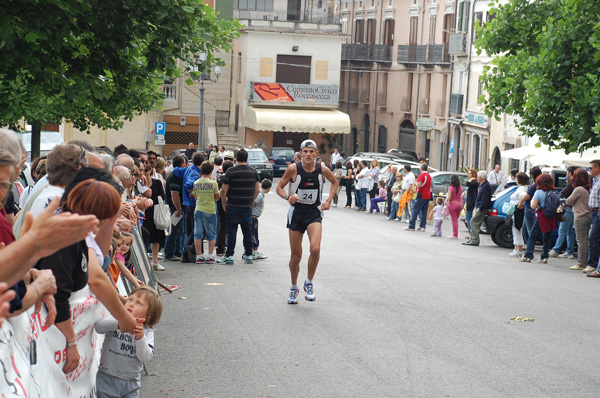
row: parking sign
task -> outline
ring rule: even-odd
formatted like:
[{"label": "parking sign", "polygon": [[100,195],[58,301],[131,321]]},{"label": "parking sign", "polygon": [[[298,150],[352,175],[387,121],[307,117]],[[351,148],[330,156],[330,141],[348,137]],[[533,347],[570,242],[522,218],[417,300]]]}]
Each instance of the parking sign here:
[{"label": "parking sign", "polygon": [[155,125],[155,135],[158,136],[160,135],[165,136],[166,124],[165,122],[156,122]]}]

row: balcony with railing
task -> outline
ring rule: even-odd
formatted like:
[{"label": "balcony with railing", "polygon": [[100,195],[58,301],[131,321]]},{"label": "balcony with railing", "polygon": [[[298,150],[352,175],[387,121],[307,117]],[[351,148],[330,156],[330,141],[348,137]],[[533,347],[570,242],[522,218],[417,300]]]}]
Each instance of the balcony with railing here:
[{"label": "balcony with railing", "polygon": [[387,105],[387,92],[385,91],[379,91],[377,94],[377,105],[380,107],[386,107]]},{"label": "balcony with railing", "polygon": [[446,115],[446,101],[437,101],[436,108],[435,116],[440,117],[445,117]]},{"label": "balcony with railing", "polygon": [[177,100],[177,86],[173,84],[164,84],[163,87],[163,94],[165,95],[165,99],[168,100]]},{"label": "balcony with railing", "polygon": [[410,97],[402,97],[400,106],[400,110],[407,113],[411,112],[412,104],[412,98]]},{"label": "balcony with railing", "polygon": [[421,98],[419,102],[419,114],[420,114],[424,115],[429,114],[429,99],[425,98]]},{"label": "balcony with railing", "polygon": [[356,43],[351,44],[342,44],[342,59],[349,61],[376,62],[392,62],[391,55],[392,50],[391,45],[368,44]]},{"label": "balcony with railing", "polygon": [[358,103],[359,91],[357,88],[351,88],[349,91],[349,102],[352,103]]},{"label": "balcony with railing", "polygon": [[369,98],[370,90],[368,89],[362,89],[360,95],[360,103],[365,104],[369,104]]},{"label": "balcony with railing", "polygon": [[424,45],[410,44],[408,45],[398,45],[398,52],[397,61],[402,64],[409,65],[413,64],[416,65],[420,64],[432,66],[436,65],[443,66],[450,66],[450,57],[448,53],[448,44],[434,44]]},{"label": "balcony with railing", "polygon": [[463,94],[453,94],[455,93],[451,94],[450,107],[450,113],[453,115],[461,115],[463,111]]}]

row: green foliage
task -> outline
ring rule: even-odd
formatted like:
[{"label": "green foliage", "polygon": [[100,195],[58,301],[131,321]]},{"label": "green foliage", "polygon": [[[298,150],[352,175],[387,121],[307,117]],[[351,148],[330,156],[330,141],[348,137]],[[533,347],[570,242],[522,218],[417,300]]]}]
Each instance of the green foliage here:
[{"label": "green foliage", "polygon": [[213,53],[221,49],[229,50],[231,40],[238,36],[239,24],[235,21],[219,20],[213,9],[195,0],[114,0],[0,0],[0,125],[14,125],[23,117],[30,121],[71,121],[79,130],[87,131],[93,124],[103,128],[119,128],[124,120],[130,120],[135,115],[155,108],[164,98],[161,87],[165,80],[171,80],[184,74],[195,80],[201,71],[193,71],[190,67],[198,64],[197,53],[204,52],[209,53],[208,63],[225,64],[222,60],[214,58]]},{"label": "green foliage", "polygon": [[489,97],[483,98],[487,114],[498,118],[503,112],[519,116],[517,126],[526,135],[539,137],[540,141],[552,147],[562,148],[569,153],[600,145],[600,35],[598,15],[600,0],[548,0],[533,2],[529,0],[510,0],[506,5],[494,0],[492,13],[497,17],[485,25],[477,42],[479,54],[483,51],[494,58],[491,66],[485,67],[482,80]]}]

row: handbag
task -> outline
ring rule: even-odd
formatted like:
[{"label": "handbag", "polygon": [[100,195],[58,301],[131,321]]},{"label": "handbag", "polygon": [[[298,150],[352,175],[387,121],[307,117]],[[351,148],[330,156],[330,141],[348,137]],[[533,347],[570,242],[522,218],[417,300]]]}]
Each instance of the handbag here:
[{"label": "handbag", "polygon": [[393,199],[392,197],[393,202],[398,203],[400,202],[402,195],[402,194],[399,190],[397,193],[393,195]]},{"label": "handbag", "polygon": [[169,235],[171,230],[171,216],[169,206],[163,201],[162,197],[158,196],[158,204],[154,204],[154,223],[157,229],[164,230],[166,231],[166,235]]},{"label": "handbag", "polygon": [[448,205],[444,205],[442,212],[442,214],[445,218],[446,217],[450,216],[450,213]]},{"label": "handbag", "polygon": [[502,210],[507,216],[511,216],[514,214],[516,206],[515,205],[508,202],[507,202],[502,205]]}]

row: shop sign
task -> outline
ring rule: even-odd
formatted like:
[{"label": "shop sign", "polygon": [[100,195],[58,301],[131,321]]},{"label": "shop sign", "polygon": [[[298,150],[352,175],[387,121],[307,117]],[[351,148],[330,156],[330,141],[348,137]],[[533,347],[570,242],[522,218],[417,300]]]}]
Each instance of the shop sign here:
[{"label": "shop sign", "polygon": [[339,102],[339,86],[335,85],[287,84],[289,83],[269,83],[253,82],[250,100],[256,102],[270,102],[304,104],[333,104],[337,105]]},{"label": "shop sign", "polygon": [[465,112],[465,120],[471,123],[486,126],[488,125],[488,118],[486,115],[470,113],[471,112]]}]

